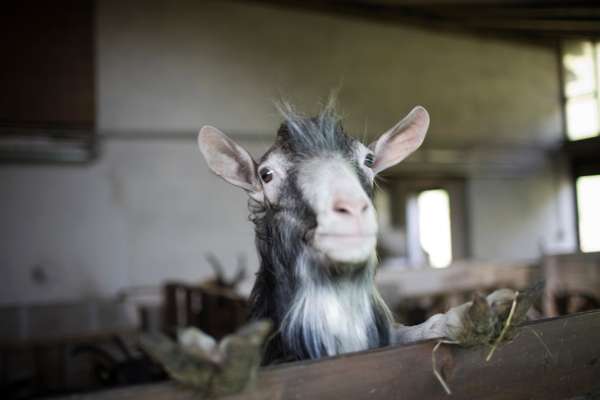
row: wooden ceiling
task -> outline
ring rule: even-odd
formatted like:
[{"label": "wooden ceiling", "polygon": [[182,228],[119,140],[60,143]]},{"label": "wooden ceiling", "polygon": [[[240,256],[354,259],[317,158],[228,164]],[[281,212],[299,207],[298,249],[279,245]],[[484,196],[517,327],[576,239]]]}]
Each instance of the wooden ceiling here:
[{"label": "wooden ceiling", "polygon": [[438,30],[468,31],[478,33],[530,38],[595,37],[600,37],[600,1],[534,0],[517,1],[513,0],[257,0],[279,5],[368,18],[390,23],[415,25]]}]

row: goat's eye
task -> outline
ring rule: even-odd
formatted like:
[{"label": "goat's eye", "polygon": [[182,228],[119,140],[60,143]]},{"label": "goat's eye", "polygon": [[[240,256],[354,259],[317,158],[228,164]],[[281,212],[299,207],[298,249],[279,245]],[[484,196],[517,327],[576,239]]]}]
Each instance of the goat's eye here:
[{"label": "goat's eye", "polygon": [[364,161],[364,165],[370,168],[373,166],[374,162],[374,154],[372,153],[368,153],[370,154],[367,154]]},{"label": "goat's eye", "polygon": [[266,183],[270,182],[273,178],[273,171],[268,168],[262,168],[259,172],[260,177],[263,182]]}]

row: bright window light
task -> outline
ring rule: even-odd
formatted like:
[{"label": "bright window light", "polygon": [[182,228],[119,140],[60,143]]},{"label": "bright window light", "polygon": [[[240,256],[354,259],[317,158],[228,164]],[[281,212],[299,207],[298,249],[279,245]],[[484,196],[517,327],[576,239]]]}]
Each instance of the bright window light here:
[{"label": "bright window light", "polygon": [[579,140],[600,135],[600,44],[589,41],[571,40],[563,42],[563,54],[564,90],[566,105],[567,135],[570,140]]},{"label": "bright window light", "polygon": [[579,218],[579,227],[580,249],[584,252],[591,252],[600,251],[600,175],[593,175],[579,177],[576,182],[578,214]]},{"label": "bright window light", "polygon": [[578,140],[596,136],[600,129],[598,104],[597,99],[593,96],[582,96],[567,100],[567,131],[571,140]]},{"label": "bright window light", "polygon": [[564,51],[563,62],[565,70],[565,96],[570,97],[593,93],[596,89],[596,77],[594,53],[594,47],[591,42],[583,41],[567,41],[564,46]]},{"label": "bright window light", "polygon": [[450,223],[450,207],[449,196],[446,190],[436,189],[438,190],[427,190],[420,193],[417,200],[418,204],[419,234],[420,244],[424,251],[428,254],[430,263],[433,267],[438,268],[448,267],[452,260],[451,230]]}]

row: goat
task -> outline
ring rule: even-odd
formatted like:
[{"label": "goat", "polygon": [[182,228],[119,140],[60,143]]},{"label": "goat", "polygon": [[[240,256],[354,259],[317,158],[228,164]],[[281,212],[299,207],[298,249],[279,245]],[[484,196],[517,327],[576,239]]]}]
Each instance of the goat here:
[{"label": "goat", "polygon": [[228,182],[245,190],[249,197],[250,220],[254,223],[260,266],[250,298],[252,319],[271,319],[277,329],[267,344],[263,364],[325,357],[399,343],[444,337],[463,341],[475,330],[473,321],[483,321],[484,334],[492,329],[515,297],[515,292],[505,289],[493,293],[486,299],[477,296],[474,301],[434,316],[422,324],[409,327],[395,324],[390,311],[373,284],[377,264],[376,249],[377,220],[372,200],[375,176],[400,162],[417,150],[424,140],[430,121],[428,112],[422,107],[416,107],[403,119],[368,146],[345,133],[333,101],[329,101],[316,117],[309,118],[300,114],[285,102],[278,107],[284,119],[272,146],[256,163],[248,152],[214,127],[204,126],[198,134],[198,145],[210,169]]}]

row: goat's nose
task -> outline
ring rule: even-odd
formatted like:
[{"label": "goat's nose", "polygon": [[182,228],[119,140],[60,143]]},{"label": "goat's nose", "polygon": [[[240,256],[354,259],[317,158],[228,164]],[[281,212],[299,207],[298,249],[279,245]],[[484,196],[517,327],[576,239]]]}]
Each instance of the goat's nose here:
[{"label": "goat's nose", "polygon": [[360,217],[368,211],[369,207],[369,202],[365,199],[357,199],[343,198],[339,197],[333,201],[333,210],[335,214],[342,216],[356,217],[356,218]]}]

